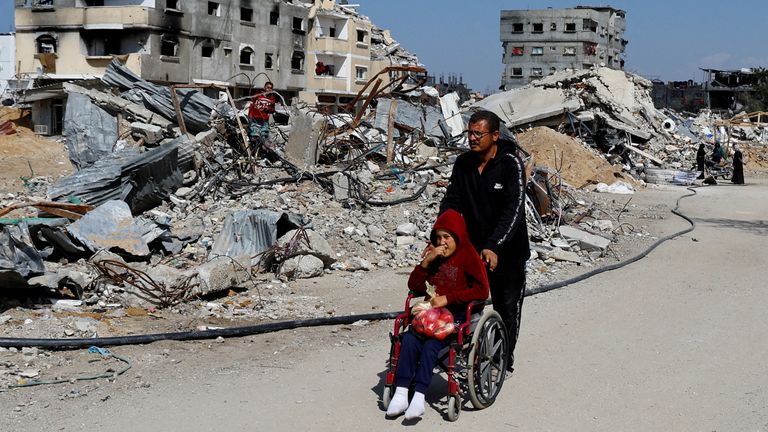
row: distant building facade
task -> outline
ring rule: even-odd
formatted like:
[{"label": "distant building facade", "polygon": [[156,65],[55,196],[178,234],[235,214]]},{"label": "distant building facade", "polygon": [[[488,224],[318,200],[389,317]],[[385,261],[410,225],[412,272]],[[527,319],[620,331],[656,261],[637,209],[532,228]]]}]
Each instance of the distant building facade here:
[{"label": "distant building facade", "polygon": [[505,90],[524,86],[532,81],[563,69],[584,69],[600,65],[616,69],[623,69],[625,48],[628,42],[623,36],[626,28],[625,11],[608,7],[597,7],[579,6],[575,8],[534,10],[502,10],[500,20],[500,38],[503,50],[502,61],[504,65],[501,88]]},{"label": "distant building facade", "polygon": [[0,34],[0,98],[4,94],[8,86],[9,80],[11,80],[15,73],[15,34],[11,33],[6,34]]},{"label": "distant building facade", "polygon": [[[52,135],[60,132],[62,105],[66,94],[54,87],[65,81],[99,79],[114,56],[143,79],[161,84],[215,84],[228,87],[235,99],[247,96],[270,80],[287,103],[296,96],[312,104],[333,98],[333,104],[341,102],[340,96],[356,95],[371,74],[392,63],[396,52],[404,52],[398,46],[379,59],[376,54],[373,34],[380,31],[344,1],[324,0],[18,0],[15,12],[16,28],[16,59],[19,79],[31,79],[35,88],[47,88],[22,100],[33,105],[33,124],[46,123]],[[321,60],[332,66],[333,74],[317,76],[315,66]],[[217,97],[218,91],[214,89],[205,89],[208,96]]]}]

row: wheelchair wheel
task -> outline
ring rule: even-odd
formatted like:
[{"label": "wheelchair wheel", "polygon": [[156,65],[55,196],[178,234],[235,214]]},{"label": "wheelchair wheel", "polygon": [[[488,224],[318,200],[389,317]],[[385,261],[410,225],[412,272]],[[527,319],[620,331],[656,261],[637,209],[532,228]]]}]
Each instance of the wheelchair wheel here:
[{"label": "wheelchair wheel", "polygon": [[506,367],[508,359],[508,345],[505,327],[499,314],[495,311],[490,310],[485,312],[478,322],[474,331],[471,348],[468,359],[468,388],[470,400],[476,409],[483,409],[493,404],[502,387],[506,374]]},{"label": "wheelchair wheel", "polygon": [[451,395],[448,399],[447,416],[448,420],[452,422],[458,420],[460,414],[461,406],[461,398],[457,395]]},{"label": "wheelchair wheel", "polygon": [[393,393],[393,386],[385,386],[383,391],[382,398],[382,402],[384,410],[387,410],[391,401],[391,400]]}]

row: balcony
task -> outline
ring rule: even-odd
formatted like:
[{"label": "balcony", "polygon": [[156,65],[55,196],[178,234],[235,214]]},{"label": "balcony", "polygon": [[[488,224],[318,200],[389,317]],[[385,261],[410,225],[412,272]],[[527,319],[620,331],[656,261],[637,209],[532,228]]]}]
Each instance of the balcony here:
[{"label": "balcony", "polygon": [[122,7],[102,7],[86,8],[64,7],[56,8],[55,13],[48,14],[34,13],[32,9],[16,8],[16,29],[21,30],[29,30],[41,27],[60,27],[95,29],[117,29],[148,26],[150,21],[150,8],[137,6],[126,6]]},{"label": "balcony", "polygon": [[313,45],[311,49],[316,51],[332,53],[346,53],[350,52],[350,45],[348,40],[344,40],[335,38],[327,37],[318,37],[320,38],[315,38],[312,42]]}]

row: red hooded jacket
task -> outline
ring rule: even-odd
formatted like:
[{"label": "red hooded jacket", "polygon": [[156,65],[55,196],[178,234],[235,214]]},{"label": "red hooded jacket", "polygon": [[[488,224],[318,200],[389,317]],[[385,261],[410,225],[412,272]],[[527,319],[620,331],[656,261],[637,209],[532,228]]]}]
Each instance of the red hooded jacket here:
[{"label": "red hooded jacket", "polygon": [[436,230],[441,229],[453,233],[457,243],[456,251],[450,256],[446,258],[439,257],[426,269],[420,265],[416,266],[409,277],[408,286],[411,291],[421,294],[426,292],[425,281],[436,287],[436,295],[446,295],[448,305],[465,304],[475,300],[485,301],[489,295],[489,285],[484,264],[469,239],[464,219],[457,211],[450,209],[440,215],[435,222],[432,232],[432,238]]}]

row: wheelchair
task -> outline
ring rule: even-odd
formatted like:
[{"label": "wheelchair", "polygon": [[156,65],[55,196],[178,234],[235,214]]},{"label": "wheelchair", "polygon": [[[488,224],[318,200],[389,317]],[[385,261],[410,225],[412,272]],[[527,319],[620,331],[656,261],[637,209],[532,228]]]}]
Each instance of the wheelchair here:
[{"label": "wheelchair", "polygon": [[[447,417],[449,421],[456,421],[459,417],[462,406],[462,393],[468,396],[474,408],[480,410],[491,406],[500,392],[505,378],[508,358],[508,341],[506,329],[500,316],[495,310],[485,308],[485,302],[475,301],[467,305],[466,321],[458,324],[454,333],[448,336],[450,344],[439,353],[437,367],[447,374],[448,392]],[[388,368],[382,398],[384,409],[387,409],[395,390],[397,365],[403,336],[409,328],[412,317],[411,310],[411,302],[414,298],[414,293],[410,292],[406,300],[404,312],[395,317],[394,330],[390,335],[391,344]]]}]

